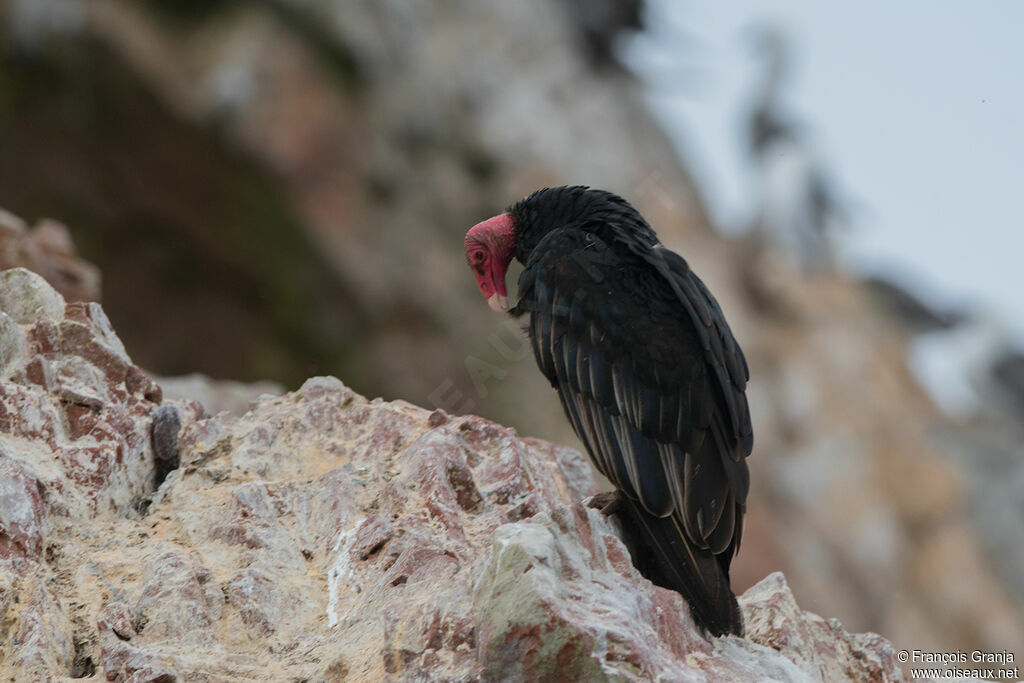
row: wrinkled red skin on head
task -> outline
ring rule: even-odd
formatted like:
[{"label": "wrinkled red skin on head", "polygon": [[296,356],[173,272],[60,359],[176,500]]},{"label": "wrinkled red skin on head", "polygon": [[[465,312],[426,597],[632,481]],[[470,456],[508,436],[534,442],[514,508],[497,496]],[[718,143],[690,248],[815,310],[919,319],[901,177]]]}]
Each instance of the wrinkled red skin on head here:
[{"label": "wrinkled red skin on head", "polygon": [[477,280],[479,289],[493,308],[499,300],[505,302],[507,307],[507,291],[505,279],[507,268],[515,253],[515,222],[510,214],[502,214],[477,224],[466,233],[465,244],[467,261]]}]

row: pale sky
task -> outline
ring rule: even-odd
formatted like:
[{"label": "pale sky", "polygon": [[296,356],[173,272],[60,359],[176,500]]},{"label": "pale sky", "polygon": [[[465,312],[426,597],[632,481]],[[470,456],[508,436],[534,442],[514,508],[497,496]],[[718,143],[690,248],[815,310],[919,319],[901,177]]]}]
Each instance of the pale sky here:
[{"label": "pale sky", "polygon": [[795,47],[794,71],[785,100],[791,113],[808,125],[816,150],[845,195],[853,199],[856,225],[845,240],[844,259],[860,272],[884,269],[902,281],[921,286],[915,291],[934,300],[972,303],[993,309],[1024,340],[1024,171],[1024,0],[904,0],[900,2],[822,3],[805,0],[734,0],[714,3],[649,0],[651,32],[626,44],[628,58],[650,84],[651,104],[703,187],[713,214],[726,231],[746,224],[752,210],[749,170],[745,165],[741,122],[758,67],[744,29],[766,21],[785,28]]}]

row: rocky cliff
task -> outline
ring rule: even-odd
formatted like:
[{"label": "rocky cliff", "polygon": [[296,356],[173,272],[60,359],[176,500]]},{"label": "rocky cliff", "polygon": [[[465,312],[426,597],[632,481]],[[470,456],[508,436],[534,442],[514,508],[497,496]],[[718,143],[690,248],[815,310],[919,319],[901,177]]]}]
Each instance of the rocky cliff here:
[{"label": "rocky cliff", "polygon": [[505,680],[509,679],[584,680],[901,680],[892,645],[877,635],[845,633],[840,624],[800,610],[780,573],[770,574],[741,596],[748,637],[707,640],[696,632],[680,595],[651,585],[633,569],[614,522],[584,504],[597,489],[582,455],[473,416],[458,417],[396,401],[367,400],[332,377],[311,378],[295,393],[260,398],[243,416],[207,415],[195,401],[163,399],[160,388],[132,363],[98,303],[67,303],[42,278],[21,268],[0,272],[0,609],[2,613],[2,676],[17,680],[69,677],[130,681],[205,680]]},{"label": "rocky cliff", "polygon": [[[719,299],[751,365],[750,399],[756,434],[747,530],[733,573],[738,591],[781,569],[802,606],[840,618],[852,630],[878,630],[902,648],[1003,650],[1024,643],[1024,464],[1021,431],[983,422],[965,427],[943,417],[907,370],[907,330],[879,311],[865,290],[841,272],[805,281],[771,247],[723,239],[711,230],[688,172],[644,108],[642,87],[623,70],[595,64],[579,46],[580,24],[599,15],[600,0],[437,0],[414,3],[379,0],[152,2],[125,0],[19,1],[0,3],[1,130],[8,131],[0,160],[0,205],[34,222],[43,215],[66,221],[81,252],[103,269],[104,308],[139,365],[164,374],[200,371],[241,380],[270,378],[296,390],[309,375],[333,374],[361,393],[408,400],[455,414],[477,414],[566,445],[575,443],[554,393],[536,370],[518,327],[487,309],[465,267],[460,243],[467,227],[543,184],[590,183],[626,195],[653,224],[666,244],[683,254]],[[160,381],[165,395],[220,402],[224,388]],[[247,411],[247,389],[229,390],[236,414]],[[46,229],[34,243],[53,244]]]}]

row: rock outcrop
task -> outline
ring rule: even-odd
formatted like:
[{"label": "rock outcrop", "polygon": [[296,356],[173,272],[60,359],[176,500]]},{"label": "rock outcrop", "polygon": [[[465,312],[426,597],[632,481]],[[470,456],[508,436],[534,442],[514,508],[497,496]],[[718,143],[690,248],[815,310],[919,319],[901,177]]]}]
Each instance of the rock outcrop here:
[{"label": "rock outcrop", "polygon": [[43,276],[68,301],[99,301],[101,294],[101,279],[99,269],[79,256],[66,226],[54,220],[43,219],[30,228],[18,217],[0,208],[0,270],[24,267]]},{"label": "rock outcrop", "polygon": [[[775,570],[783,570],[801,604],[857,629],[883,632],[902,648],[1009,650],[1024,642],[1024,548],[1020,431],[980,423],[967,432],[943,417],[907,369],[907,336],[854,281],[838,272],[808,284],[772,249],[754,248],[714,235],[692,181],[644,106],[642,87],[619,69],[597,68],[577,47],[592,28],[570,20],[597,15],[577,10],[581,0],[434,0],[415,4],[361,0],[178,3],[119,0],[0,3],[5,106],[0,108],[5,157],[18,162],[0,165],[4,207],[27,217],[54,215],[70,220],[80,247],[102,266],[107,289],[103,304],[139,364],[167,374],[200,371],[236,379],[273,378],[294,389],[310,374],[334,374],[365,394],[400,397],[458,414],[476,413],[560,443],[575,443],[554,393],[536,370],[517,325],[484,306],[462,260],[465,228],[539,186],[585,182],[625,194],[714,291],[751,363],[749,394],[756,435],[747,534],[732,570],[739,591]],[[247,410],[249,396],[241,391],[232,411]]]},{"label": "rock outcrop", "polygon": [[104,677],[108,680],[183,680],[562,679],[896,680],[902,678],[889,642],[874,634],[855,635],[798,608],[781,574],[770,575],[741,596],[749,637],[706,640],[695,629],[680,595],[651,585],[634,570],[613,521],[583,503],[598,490],[583,456],[570,449],[527,438],[487,420],[363,398],[334,378],[312,378],[293,394],[263,397],[243,416],[207,416],[195,401],[162,399],[160,389],[132,364],[98,304],[68,304],[37,275],[19,269],[0,272],[0,599],[4,631],[0,667],[5,678]]}]

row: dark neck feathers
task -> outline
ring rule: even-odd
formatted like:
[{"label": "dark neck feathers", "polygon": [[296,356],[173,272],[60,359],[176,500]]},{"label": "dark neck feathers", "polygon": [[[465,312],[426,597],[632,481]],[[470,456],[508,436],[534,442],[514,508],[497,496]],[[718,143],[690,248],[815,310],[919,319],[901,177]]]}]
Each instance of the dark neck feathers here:
[{"label": "dark neck feathers", "polygon": [[533,250],[544,236],[555,229],[574,227],[600,233],[606,229],[629,234],[652,245],[658,241],[654,232],[644,219],[627,201],[612,193],[583,186],[563,186],[538,190],[508,208],[506,212],[513,216],[516,224],[516,259],[525,264]]}]

